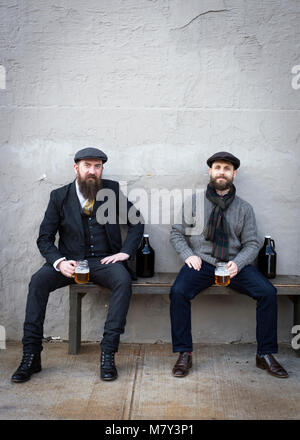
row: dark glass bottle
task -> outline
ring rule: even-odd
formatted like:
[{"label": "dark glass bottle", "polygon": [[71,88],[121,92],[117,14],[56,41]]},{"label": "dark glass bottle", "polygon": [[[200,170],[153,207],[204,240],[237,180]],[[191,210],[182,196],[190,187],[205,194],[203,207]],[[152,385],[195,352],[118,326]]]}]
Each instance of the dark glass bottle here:
[{"label": "dark glass bottle", "polygon": [[141,245],[137,251],[136,256],[136,272],[138,277],[152,277],[154,274],[155,252],[149,243],[149,235],[144,233],[143,238]]},{"label": "dark glass bottle", "polygon": [[258,268],[260,272],[268,278],[276,278],[276,258],[277,257],[275,249],[275,243],[273,239],[269,236],[265,236],[265,240],[263,246],[259,252],[258,257]]}]

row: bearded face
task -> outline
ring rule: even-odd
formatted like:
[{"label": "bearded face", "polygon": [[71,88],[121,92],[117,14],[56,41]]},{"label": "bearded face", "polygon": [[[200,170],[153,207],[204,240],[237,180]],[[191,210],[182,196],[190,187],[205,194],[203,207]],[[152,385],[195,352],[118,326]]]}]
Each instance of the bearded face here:
[{"label": "bearded face", "polygon": [[236,173],[232,164],[228,162],[222,161],[215,161],[210,170],[210,183],[212,187],[216,190],[220,191],[224,191],[230,189],[233,183],[234,178]]},{"label": "bearded face", "polygon": [[94,160],[90,160],[86,161],[80,161],[76,167],[77,180],[79,187],[80,191],[84,197],[91,200],[96,198],[97,192],[101,189],[102,183],[102,179],[101,179],[103,167],[102,165],[102,161]]}]

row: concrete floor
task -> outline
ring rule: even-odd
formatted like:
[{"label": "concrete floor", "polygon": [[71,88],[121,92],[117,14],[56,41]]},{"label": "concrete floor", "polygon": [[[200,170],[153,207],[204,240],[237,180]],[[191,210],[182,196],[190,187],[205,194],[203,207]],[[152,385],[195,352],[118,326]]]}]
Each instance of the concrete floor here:
[{"label": "concrete floor", "polygon": [[0,420],[36,420],[40,419],[57,420],[73,419],[124,420],[167,420],[238,419],[242,420],[277,419],[300,419],[300,359],[292,350],[289,345],[281,344],[277,358],[290,373],[289,379],[278,379],[255,367],[255,351],[257,347],[253,344],[195,345],[193,359],[194,365],[189,375],[182,379],[173,378],[170,372],[177,358],[172,352],[170,344],[122,344],[116,358],[119,375],[118,381],[104,382],[99,379],[99,346],[95,343],[83,343],[80,355],[68,355],[67,342],[51,342],[44,344],[42,359],[43,371],[33,375],[30,381],[22,384],[11,383],[10,378],[20,361],[22,348],[20,343],[10,342],[5,350],[0,350]]}]

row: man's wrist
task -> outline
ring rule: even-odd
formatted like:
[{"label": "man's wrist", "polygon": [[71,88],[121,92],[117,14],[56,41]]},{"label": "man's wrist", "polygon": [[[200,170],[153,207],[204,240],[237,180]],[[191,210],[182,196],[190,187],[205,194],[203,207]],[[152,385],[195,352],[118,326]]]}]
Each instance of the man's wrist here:
[{"label": "man's wrist", "polygon": [[65,259],[67,258],[63,257],[57,260],[53,263],[53,266],[56,271],[60,272],[60,270],[58,266],[59,266],[60,262],[65,261],[67,260]]}]

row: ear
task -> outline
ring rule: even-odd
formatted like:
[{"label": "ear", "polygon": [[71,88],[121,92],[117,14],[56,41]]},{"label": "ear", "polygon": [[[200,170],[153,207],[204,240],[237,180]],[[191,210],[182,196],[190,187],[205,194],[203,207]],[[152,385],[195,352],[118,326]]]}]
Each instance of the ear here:
[{"label": "ear", "polygon": [[237,170],[234,170],[233,177],[234,175],[234,179],[235,178],[237,174]]},{"label": "ear", "polygon": [[74,170],[77,176],[78,171],[78,167],[79,168],[77,163],[74,163],[74,167],[73,165],[74,169]]}]

